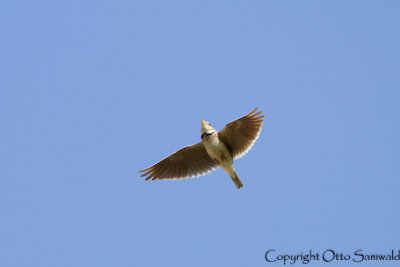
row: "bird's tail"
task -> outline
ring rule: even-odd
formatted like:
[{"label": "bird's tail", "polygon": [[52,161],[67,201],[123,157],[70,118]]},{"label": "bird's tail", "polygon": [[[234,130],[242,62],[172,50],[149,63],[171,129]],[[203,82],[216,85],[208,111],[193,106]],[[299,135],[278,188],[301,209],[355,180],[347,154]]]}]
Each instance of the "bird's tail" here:
[{"label": "bird's tail", "polygon": [[243,185],[237,174],[235,170],[234,169],[232,173],[230,173],[230,176],[233,181],[239,190],[242,186],[243,188]]}]

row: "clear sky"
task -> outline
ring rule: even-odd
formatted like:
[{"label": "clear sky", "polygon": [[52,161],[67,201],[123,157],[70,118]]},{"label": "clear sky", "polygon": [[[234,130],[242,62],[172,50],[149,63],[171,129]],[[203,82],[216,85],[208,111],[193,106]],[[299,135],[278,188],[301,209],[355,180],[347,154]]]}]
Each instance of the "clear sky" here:
[{"label": "clear sky", "polygon": [[[2,0],[0,7],[0,266],[283,266],[282,262],[268,264],[263,257],[267,250],[275,249],[277,254],[293,254],[330,249],[350,255],[359,248],[367,253],[388,252],[399,249],[400,107],[400,5],[397,1],[14,1]],[[220,169],[204,177],[184,180],[145,182],[137,171],[156,162],[180,148],[200,141],[200,117],[209,120],[218,131],[228,122],[249,112],[258,106],[266,116],[261,135],[249,153],[235,162],[235,167],[245,186],[239,191],[225,172]],[[336,261],[328,266],[350,266],[353,262]]]}]

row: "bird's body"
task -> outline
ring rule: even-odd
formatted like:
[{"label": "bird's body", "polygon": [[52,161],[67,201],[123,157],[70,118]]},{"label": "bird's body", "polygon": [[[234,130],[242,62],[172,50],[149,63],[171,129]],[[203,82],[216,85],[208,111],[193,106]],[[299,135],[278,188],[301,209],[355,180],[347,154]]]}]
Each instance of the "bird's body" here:
[{"label": "bird's body", "polygon": [[232,156],[225,144],[220,140],[218,136],[218,132],[216,131],[211,134],[203,135],[202,139],[202,143],[203,143],[208,154],[215,163],[226,171],[230,176],[238,188],[242,187],[243,185],[236,173],[233,166],[233,161]]},{"label": "bird's body", "polygon": [[193,176],[202,175],[218,166],[224,169],[230,176],[238,189],[243,186],[233,166],[233,159],[238,158],[245,154],[251,147],[259,135],[264,116],[259,114],[262,112],[253,113],[257,110],[253,109],[250,113],[238,119],[227,124],[222,130],[218,132],[207,122],[202,119],[201,136],[202,141],[196,144],[182,148],[154,165],[148,168],[141,170],[141,172],[146,172],[141,176],[148,176],[146,180],[153,178],[151,180],[160,179],[183,178]]},{"label": "bird's body", "polygon": [[227,165],[229,162],[229,165],[232,161],[232,157],[225,144],[219,140],[218,136],[218,132],[214,132],[213,134],[204,136],[202,139],[202,143],[203,143],[208,154],[216,163],[222,167]]}]

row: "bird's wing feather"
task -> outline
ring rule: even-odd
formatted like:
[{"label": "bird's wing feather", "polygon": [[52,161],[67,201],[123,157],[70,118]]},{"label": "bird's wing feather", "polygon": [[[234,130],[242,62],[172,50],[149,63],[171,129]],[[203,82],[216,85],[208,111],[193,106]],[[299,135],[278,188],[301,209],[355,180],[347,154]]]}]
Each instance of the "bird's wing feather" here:
[{"label": "bird's wing feather", "polygon": [[240,118],[228,123],[218,134],[219,138],[223,141],[231,153],[233,158],[239,158],[248,152],[254,143],[257,139],[259,135],[263,121],[264,115],[260,115],[262,111],[256,112],[257,108],[255,108],[249,113]]},{"label": "bird's wing feather", "polygon": [[140,177],[147,176],[145,180],[168,179],[176,179],[203,175],[215,169],[217,165],[213,161],[208,154],[202,142],[182,148],[155,164],[145,169],[138,171],[140,172],[144,172]]}]

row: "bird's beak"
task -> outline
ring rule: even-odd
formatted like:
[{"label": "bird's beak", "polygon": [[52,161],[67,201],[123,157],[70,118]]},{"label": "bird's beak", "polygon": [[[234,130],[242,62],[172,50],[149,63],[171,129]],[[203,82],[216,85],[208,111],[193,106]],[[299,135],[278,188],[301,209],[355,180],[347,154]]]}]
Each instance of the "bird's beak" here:
[{"label": "bird's beak", "polygon": [[205,125],[206,123],[202,118],[201,121],[202,125]]}]

